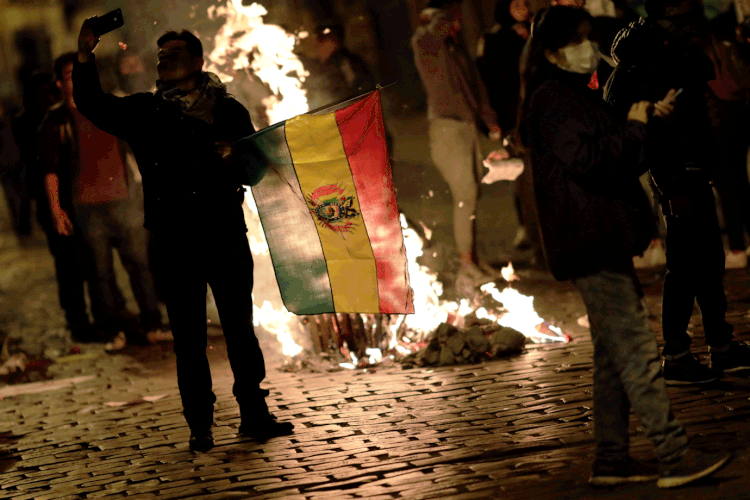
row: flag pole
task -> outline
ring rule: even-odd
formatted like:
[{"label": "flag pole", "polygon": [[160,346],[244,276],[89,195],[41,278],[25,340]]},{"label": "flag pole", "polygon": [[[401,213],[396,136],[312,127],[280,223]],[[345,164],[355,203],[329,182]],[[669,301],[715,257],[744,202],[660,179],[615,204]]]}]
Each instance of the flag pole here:
[{"label": "flag pole", "polygon": [[[325,105],[302,114],[304,115],[308,115],[320,112],[340,105],[351,101],[355,101],[375,91],[381,90],[398,83],[395,81],[383,86],[379,84],[373,89],[366,92],[331,103]],[[249,139],[255,136],[268,131],[271,129],[281,126],[286,120],[269,126],[257,131],[243,139]]]}]

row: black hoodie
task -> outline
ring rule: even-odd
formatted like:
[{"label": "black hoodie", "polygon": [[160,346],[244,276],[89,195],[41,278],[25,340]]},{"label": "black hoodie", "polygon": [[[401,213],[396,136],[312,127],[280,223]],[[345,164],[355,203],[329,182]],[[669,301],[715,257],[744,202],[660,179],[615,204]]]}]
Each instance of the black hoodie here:
[{"label": "black hoodie", "polygon": [[612,57],[618,65],[604,87],[605,100],[610,104],[618,117],[624,118],[634,102],[645,101],[655,102],[664,98],[670,89],[684,89],[676,99],[674,115],[667,124],[656,118],[649,121],[649,148],[647,152],[647,164],[661,192],[668,198],[683,195],[685,177],[701,171],[711,177],[710,165],[715,153],[715,144],[709,120],[705,97],[708,81],[714,78],[713,64],[700,50],[683,46],[658,24],[642,17],[619,32],[612,46]]}]

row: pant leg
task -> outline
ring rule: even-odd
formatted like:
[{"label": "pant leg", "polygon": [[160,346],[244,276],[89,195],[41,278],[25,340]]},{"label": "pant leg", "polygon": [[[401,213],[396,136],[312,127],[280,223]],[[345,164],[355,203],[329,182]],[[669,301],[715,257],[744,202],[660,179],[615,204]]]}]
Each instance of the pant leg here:
[{"label": "pant leg", "polygon": [[212,390],[212,382],[209,363],[206,352],[207,346],[206,295],[207,291],[206,260],[206,253],[198,244],[197,239],[184,238],[180,235],[156,235],[154,239],[154,249],[156,257],[156,264],[164,274],[164,279],[167,311],[174,340],[177,370],[177,380],[183,405],[183,413],[190,428],[196,430],[201,430],[210,427],[213,421],[213,408],[216,398]]},{"label": "pant leg", "polygon": [[149,268],[148,255],[148,244],[146,231],[142,224],[142,219],[132,207],[132,201],[124,200],[111,203],[110,210],[116,244],[123,264],[129,276],[130,284],[140,311],[142,328],[147,332],[160,327],[162,322],[153,279]]},{"label": "pant leg", "polygon": [[53,258],[58,288],[58,294],[60,305],[64,312],[66,320],[70,326],[78,325],[89,321],[84,291],[85,273],[85,266],[82,256],[82,245],[77,235],[65,236],[59,235],[54,227],[43,226],[47,237],[49,249]]},{"label": "pant leg", "polygon": [[475,244],[474,231],[475,224],[473,216],[476,208],[479,190],[475,174],[476,168],[476,127],[472,124],[450,119],[435,118],[430,120],[429,127],[430,145],[433,162],[449,186],[453,201],[453,223],[456,246],[459,253],[474,253]]},{"label": "pant leg", "polygon": [[106,329],[115,330],[118,326],[118,314],[121,310],[117,304],[117,296],[123,296],[116,283],[112,243],[113,235],[106,204],[89,204],[85,205],[77,205],[74,210],[75,226],[75,231],[79,232],[86,247],[86,256],[89,268],[87,274],[90,297],[94,298],[93,290],[98,301],[97,305],[92,307],[95,318],[102,321]]},{"label": "pant leg", "polygon": [[686,351],[690,349],[691,339],[686,332],[694,307],[698,284],[695,275],[701,271],[697,267],[703,264],[691,257],[692,249],[696,242],[701,236],[692,226],[692,221],[684,215],[677,217],[671,214],[665,217],[667,230],[666,241],[666,273],[664,281],[662,303],[662,320],[663,336],[666,344],[663,351],[663,355],[675,355]]},{"label": "pant leg", "polygon": [[[599,417],[597,452],[605,454],[620,454],[627,443],[624,414],[625,404],[622,400],[626,396],[639,419],[647,437],[653,442],[660,460],[668,460],[683,450],[689,443],[683,428],[672,413],[663,376],[655,339],[646,326],[646,316],[630,274],[601,271],[592,275],[576,279],[575,283],[587,307],[596,356],[604,358],[595,362],[595,384],[601,390],[595,392],[595,418]],[[619,380],[626,395],[617,392],[621,389],[613,377],[619,373]],[[610,394],[602,394],[607,390],[615,391]],[[614,405],[613,409],[607,408],[609,403]]]},{"label": "pant leg", "polygon": [[725,269],[725,262],[724,249],[712,190],[707,186],[697,200],[700,210],[695,213],[693,221],[694,230],[699,236],[694,238],[694,249],[695,255],[692,262],[698,263],[694,278],[697,282],[696,298],[701,314],[704,326],[706,343],[710,346],[718,347],[729,343],[733,338],[732,332],[734,328],[726,322],[727,301],[723,281]]},{"label": "pant leg", "polygon": [[235,380],[233,392],[240,406],[243,419],[251,418],[255,415],[264,415],[268,410],[264,398],[267,392],[260,389],[259,385],[265,377],[265,366],[263,354],[254,330],[252,315],[253,262],[246,234],[240,230],[235,233],[219,235],[219,241],[214,242],[209,260],[209,283],[213,292],[227,345],[228,356]]}]

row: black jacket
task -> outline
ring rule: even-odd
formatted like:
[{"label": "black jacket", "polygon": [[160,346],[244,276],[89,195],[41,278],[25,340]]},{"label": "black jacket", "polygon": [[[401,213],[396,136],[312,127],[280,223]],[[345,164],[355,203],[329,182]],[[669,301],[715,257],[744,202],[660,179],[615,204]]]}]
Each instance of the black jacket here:
[{"label": "black jacket", "polygon": [[118,97],[102,92],[94,61],[85,64],[75,63],[73,72],[74,98],[79,111],[101,129],[128,142],[137,160],[143,181],[146,227],[155,231],[165,231],[245,229],[242,202],[247,173],[237,160],[225,165],[216,151],[215,143],[223,141],[232,143],[253,133],[254,129],[247,110],[231,96],[217,99],[212,125],[187,115],[174,105],[151,93],[141,93],[125,97]]},{"label": "black jacket", "polygon": [[711,164],[716,154],[716,145],[711,128],[705,96],[708,81],[715,77],[712,63],[700,50],[684,47],[659,25],[646,19],[640,19],[620,31],[612,47],[612,55],[617,67],[607,82],[604,91],[605,100],[611,105],[617,117],[623,119],[634,102],[645,101],[655,102],[664,98],[669,89],[684,89],[675,104],[675,111],[669,124],[656,119],[650,121],[650,136],[647,166],[662,194],[669,198],[684,196],[684,184],[693,182],[685,176],[700,176],[704,183],[711,177]]},{"label": "black jacket", "polygon": [[649,244],[653,230],[650,205],[637,177],[644,172],[644,145],[646,125],[632,120],[622,125],[611,116],[609,110],[596,92],[587,87],[589,75],[579,75],[556,69],[550,71],[549,77],[532,93],[527,104],[522,125],[529,149],[543,246],[550,269],[556,279],[561,280],[579,277],[603,270],[626,271],[632,266],[632,257],[641,253]]}]

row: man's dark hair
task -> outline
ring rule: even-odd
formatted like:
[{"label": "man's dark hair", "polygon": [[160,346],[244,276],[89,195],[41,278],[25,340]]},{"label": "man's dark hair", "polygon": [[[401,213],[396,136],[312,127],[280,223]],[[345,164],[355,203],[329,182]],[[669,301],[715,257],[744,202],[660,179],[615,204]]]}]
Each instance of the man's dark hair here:
[{"label": "man's dark hair", "polygon": [[181,32],[171,31],[167,32],[157,40],[157,46],[161,47],[169,41],[178,40],[185,42],[188,53],[193,57],[203,57],[203,47],[201,41],[193,34],[187,30],[182,30]]},{"label": "man's dark hair", "polygon": [[54,72],[56,79],[62,81],[63,79],[63,71],[66,66],[70,64],[74,64],[78,60],[78,56],[76,52],[69,52],[63,54],[56,59],[54,63]]},{"label": "man's dark hair", "polygon": [[427,7],[428,8],[446,9],[452,7],[453,5],[460,4],[464,1],[462,0],[429,0]]}]

